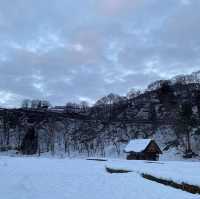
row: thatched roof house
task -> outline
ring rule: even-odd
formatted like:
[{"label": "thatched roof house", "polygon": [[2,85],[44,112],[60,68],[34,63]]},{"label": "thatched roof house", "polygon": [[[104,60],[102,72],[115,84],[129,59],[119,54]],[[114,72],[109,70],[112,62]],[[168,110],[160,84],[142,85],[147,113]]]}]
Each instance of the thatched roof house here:
[{"label": "thatched roof house", "polygon": [[159,154],[162,154],[162,152],[158,145],[154,140],[150,139],[133,139],[135,140],[130,140],[130,141],[126,147],[125,146],[124,152],[128,154],[127,157],[128,160],[154,160],[154,161],[159,159]]}]

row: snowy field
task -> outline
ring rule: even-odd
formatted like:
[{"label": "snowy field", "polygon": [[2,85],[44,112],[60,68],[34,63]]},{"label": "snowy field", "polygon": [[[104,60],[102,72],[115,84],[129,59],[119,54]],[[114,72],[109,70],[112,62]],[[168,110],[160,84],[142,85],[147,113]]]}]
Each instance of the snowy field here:
[{"label": "snowy field", "polygon": [[119,169],[132,171],[136,173],[143,173],[152,175],[156,177],[168,180],[173,180],[174,182],[181,183],[187,183],[192,185],[196,185],[200,187],[200,162],[193,162],[173,161],[152,162],[148,161],[127,161],[123,160],[117,161],[119,160],[111,161],[106,165],[110,168]]},{"label": "snowy field", "polygon": [[[200,195],[195,195],[146,180],[136,173],[118,174],[108,174],[105,170],[105,166],[106,162],[102,162],[83,160],[36,158],[30,158],[4,157],[0,156],[0,198],[3,199],[127,199],[131,198],[146,199],[199,199]],[[121,161],[124,166],[126,161]],[[125,165],[130,167],[131,162],[127,165]],[[140,166],[145,165],[140,162]],[[116,166],[118,164],[116,160],[115,162]],[[159,164],[158,167],[162,169]]]}]

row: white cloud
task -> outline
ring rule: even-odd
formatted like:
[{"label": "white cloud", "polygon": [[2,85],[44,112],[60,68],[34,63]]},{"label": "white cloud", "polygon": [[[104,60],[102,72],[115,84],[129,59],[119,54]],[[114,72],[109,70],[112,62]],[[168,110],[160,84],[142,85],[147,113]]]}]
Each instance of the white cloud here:
[{"label": "white cloud", "polygon": [[191,0],[181,0],[181,2],[185,5],[190,5],[191,4]]},{"label": "white cloud", "polygon": [[21,102],[19,101],[23,99],[23,96],[20,96],[16,94],[8,92],[9,91],[0,91],[0,106],[7,107],[14,107],[12,106],[16,105],[16,100],[19,104]]}]

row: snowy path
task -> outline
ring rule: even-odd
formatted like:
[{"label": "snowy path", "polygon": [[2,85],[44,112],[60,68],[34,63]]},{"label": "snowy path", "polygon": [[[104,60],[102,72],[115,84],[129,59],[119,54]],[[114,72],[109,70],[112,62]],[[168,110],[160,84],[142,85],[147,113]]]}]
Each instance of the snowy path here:
[{"label": "snowy path", "polygon": [[133,173],[123,174],[109,174],[105,172],[104,162],[100,162],[81,160],[52,159],[40,158],[18,158],[0,157],[0,198],[3,199],[127,199],[131,198],[146,199],[170,199],[174,198],[179,199],[193,199],[200,198],[199,195],[194,195],[162,185],[148,181]]}]

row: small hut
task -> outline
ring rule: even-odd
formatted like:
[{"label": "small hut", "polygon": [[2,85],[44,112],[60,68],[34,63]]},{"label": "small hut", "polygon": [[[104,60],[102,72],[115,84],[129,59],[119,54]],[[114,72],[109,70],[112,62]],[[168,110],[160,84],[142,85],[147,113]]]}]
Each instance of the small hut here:
[{"label": "small hut", "polygon": [[125,146],[124,152],[127,153],[127,160],[150,160],[157,161],[159,158],[159,154],[162,154],[162,152],[158,145],[154,140],[150,139],[136,139],[134,140],[130,140],[130,141],[126,147]]}]

